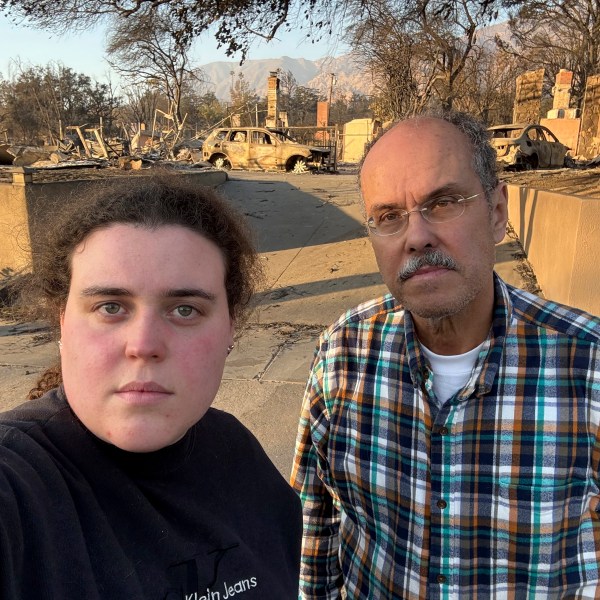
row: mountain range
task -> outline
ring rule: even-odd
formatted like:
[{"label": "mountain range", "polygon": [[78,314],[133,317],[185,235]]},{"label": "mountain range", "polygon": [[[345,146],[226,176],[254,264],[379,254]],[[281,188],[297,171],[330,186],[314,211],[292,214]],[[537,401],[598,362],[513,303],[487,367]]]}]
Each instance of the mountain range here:
[{"label": "mountain range", "polygon": [[241,67],[237,61],[224,61],[212,62],[202,66],[209,87],[220,100],[229,100],[232,82],[240,72],[244,74],[244,79],[255,92],[261,97],[267,97],[267,82],[270,72],[280,70],[284,72],[291,71],[298,85],[317,89],[327,98],[331,84],[331,73],[335,74],[334,85],[334,92],[348,94],[354,92],[367,95],[371,93],[371,83],[370,76],[358,67],[352,54],[346,54],[338,57],[326,57],[313,61],[301,58],[292,58],[285,56],[279,58],[256,60],[247,60]]}]

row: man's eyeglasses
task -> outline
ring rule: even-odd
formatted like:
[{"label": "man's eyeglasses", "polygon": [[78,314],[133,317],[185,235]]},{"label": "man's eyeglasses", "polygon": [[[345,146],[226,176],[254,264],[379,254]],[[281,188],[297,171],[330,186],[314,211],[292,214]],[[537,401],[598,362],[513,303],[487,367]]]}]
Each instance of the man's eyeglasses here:
[{"label": "man's eyeglasses", "polygon": [[424,219],[431,223],[441,223],[451,221],[460,217],[464,213],[466,204],[483,194],[479,193],[466,198],[460,195],[446,195],[430,199],[424,203],[418,208],[408,211],[401,209],[386,209],[378,215],[367,220],[367,226],[370,232],[377,236],[390,236],[400,233],[405,230],[408,224],[410,214],[420,212]]}]

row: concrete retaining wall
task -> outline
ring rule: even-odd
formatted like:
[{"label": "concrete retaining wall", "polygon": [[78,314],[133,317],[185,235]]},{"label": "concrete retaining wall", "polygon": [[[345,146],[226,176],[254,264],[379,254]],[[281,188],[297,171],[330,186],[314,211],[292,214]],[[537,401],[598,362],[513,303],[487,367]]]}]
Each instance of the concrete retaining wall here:
[{"label": "concrete retaining wall", "polygon": [[11,271],[19,272],[30,263],[30,242],[27,211],[27,205],[25,197],[25,185],[14,185],[6,183],[0,183],[0,272],[6,270],[8,275]]},{"label": "concrete retaining wall", "polygon": [[[65,199],[81,192],[82,187],[102,180],[80,180],[49,182],[25,182],[21,173],[12,183],[0,183],[0,273],[4,270],[17,272],[30,267],[32,262],[32,250],[35,254],[37,234],[51,223],[53,215],[58,214]],[[201,186],[216,186],[226,182],[227,174],[221,171],[189,171],[176,173],[181,177],[191,178]]]},{"label": "concrete retaining wall", "polygon": [[579,197],[552,192],[509,185],[509,218],[532,265],[539,284],[546,298],[580,308],[596,315],[600,315],[600,199]]}]

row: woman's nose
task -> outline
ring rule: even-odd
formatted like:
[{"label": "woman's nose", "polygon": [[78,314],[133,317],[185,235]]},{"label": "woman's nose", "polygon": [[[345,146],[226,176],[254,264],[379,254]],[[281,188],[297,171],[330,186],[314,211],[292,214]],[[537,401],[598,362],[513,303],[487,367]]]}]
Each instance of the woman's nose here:
[{"label": "woman's nose", "polygon": [[162,321],[159,316],[149,311],[144,311],[135,315],[130,321],[127,328],[126,351],[126,355],[131,358],[137,358],[147,360],[162,360],[166,352],[166,346],[165,333]]}]

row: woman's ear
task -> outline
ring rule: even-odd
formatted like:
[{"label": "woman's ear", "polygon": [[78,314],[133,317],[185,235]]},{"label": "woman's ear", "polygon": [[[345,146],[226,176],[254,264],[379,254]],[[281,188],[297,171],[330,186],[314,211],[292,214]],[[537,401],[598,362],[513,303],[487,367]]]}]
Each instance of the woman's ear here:
[{"label": "woman's ear", "polygon": [[236,322],[234,318],[230,316],[230,330],[229,335],[230,339],[229,341],[229,345],[233,345],[235,340],[235,332]]}]

